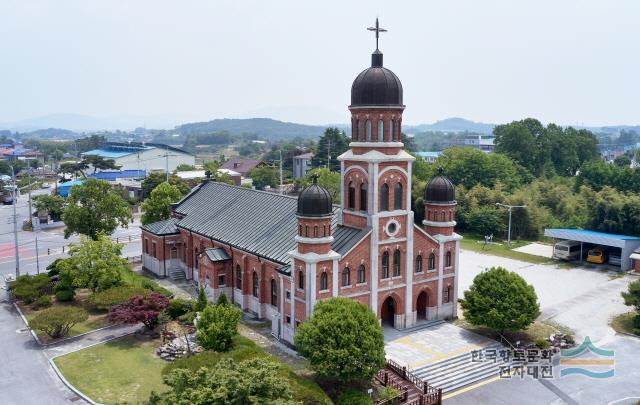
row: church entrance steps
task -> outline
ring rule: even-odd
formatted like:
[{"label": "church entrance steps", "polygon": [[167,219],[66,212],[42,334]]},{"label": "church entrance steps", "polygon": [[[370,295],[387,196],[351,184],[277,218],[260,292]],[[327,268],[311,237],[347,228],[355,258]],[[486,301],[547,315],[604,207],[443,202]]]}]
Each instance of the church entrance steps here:
[{"label": "church entrance steps", "polygon": [[[473,359],[471,350],[453,357],[412,370],[412,373],[421,379],[427,381],[431,385],[440,388],[445,393],[451,392],[464,387],[495,376],[499,375],[500,371],[500,366],[506,365],[506,363],[485,359]],[[483,351],[494,350],[498,353],[506,348],[502,345],[496,342],[483,348]]]},{"label": "church entrance steps", "polygon": [[375,378],[383,385],[397,389],[400,393],[398,397],[384,401],[380,401],[376,402],[377,405],[388,404],[395,404],[397,403],[409,405],[441,405],[442,401],[442,390],[434,388],[403,367],[391,360],[387,360],[386,367],[378,372]]},{"label": "church entrance steps", "polygon": [[174,267],[169,269],[169,278],[174,281],[181,280],[185,279],[186,277],[185,271],[178,267]]},{"label": "church entrance steps", "polygon": [[408,328],[403,329],[402,331],[405,332],[411,332],[420,330],[436,326],[444,323],[447,321],[441,320],[432,320],[430,321],[420,321],[416,324]]}]

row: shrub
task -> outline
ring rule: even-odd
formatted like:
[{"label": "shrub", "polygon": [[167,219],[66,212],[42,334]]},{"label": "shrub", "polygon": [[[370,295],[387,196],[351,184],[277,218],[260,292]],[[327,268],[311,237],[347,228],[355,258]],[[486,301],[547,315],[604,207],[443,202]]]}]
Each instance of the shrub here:
[{"label": "shrub", "polygon": [[575,343],[575,337],[571,334],[567,334],[564,336],[565,342],[571,345]]},{"label": "shrub", "polygon": [[633,319],[633,333],[637,335],[640,335],[640,315],[636,315]]},{"label": "shrub", "polygon": [[109,310],[112,306],[124,303],[128,301],[135,296],[145,296],[151,293],[151,290],[139,287],[119,286],[121,287],[115,287],[102,291],[91,294],[86,301],[89,306],[99,310]]},{"label": "shrub", "polygon": [[75,296],[75,291],[72,289],[64,289],[56,291],[55,296],[57,301],[64,302],[73,301]]},{"label": "shrub", "polygon": [[183,322],[191,324],[193,324],[196,314],[194,311],[190,311],[178,317],[177,320]]},{"label": "shrub", "polygon": [[231,349],[233,337],[237,334],[237,325],[241,317],[241,311],[233,306],[227,305],[216,305],[214,306],[208,306],[201,312],[196,325],[197,330],[196,335],[197,340],[203,348],[223,352]]},{"label": "shrub", "polygon": [[35,300],[34,305],[37,308],[45,308],[50,306],[51,304],[51,300],[50,296],[46,295],[44,295],[39,297]]},{"label": "shrub", "polygon": [[337,400],[336,405],[372,405],[373,403],[372,399],[367,394],[353,389],[349,389],[341,394],[340,395]]},{"label": "shrub", "polygon": [[550,343],[546,340],[543,338],[537,338],[534,343],[537,348],[540,349],[544,350],[549,348],[550,347]]},{"label": "shrub", "polygon": [[204,310],[209,304],[209,302],[205,292],[204,288],[200,287],[198,295],[197,301],[194,308],[196,312],[200,312]]},{"label": "shrub", "polygon": [[194,306],[194,301],[177,298],[170,300],[169,305],[166,310],[168,314],[172,319],[176,319],[185,314],[192,311]]},{"label": "shrub", "polygon": [[153,329],[157,323],[159,314],[169,305],[169,299],[163,295],[153,292],[145,296],[136,296],[132,297],[125,303],[113,306],[110,311],[109,318],[113,321],[134,324],[141,322],[149,329]]},{"label": "shrub", "polygon": [[218,298],[216,302],[216,305],[230,305],[230,302],[227,297],[223,292]]},{"label": "shrub", "polygon": [[29,285],[19,285],[11,289],[15,298],[22,301],[26,304],[30,304],[34,302],[39,296],[38,292],[33,286]]},{"label": "shrub", "polygon": [[34,329],[42,331],[52,338],[56,339],[66,336],[74,325],[84,321],[88,318],[88,314],[84,309],[70,306],[63,307],[55,307],[46,309],[35,315],[35,316],[30,322],[30,326]]}]

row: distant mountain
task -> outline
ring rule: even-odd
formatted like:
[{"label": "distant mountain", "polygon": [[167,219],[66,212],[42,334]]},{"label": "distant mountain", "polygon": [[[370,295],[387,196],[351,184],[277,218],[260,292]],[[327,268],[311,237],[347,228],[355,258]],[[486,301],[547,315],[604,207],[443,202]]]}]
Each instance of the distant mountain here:
[{"label": "distant mountain", "polygon": [[490,124],[472,121],[461,118],[454,117],[438,121],[432,124],[406,125],[403,127],[405,133],[415,133],[431,131],[456,132],[466,132],[464,131],[486,134],[491,134],[496,124]]},{"label": "distant mountain", "polygon": [[76,132],[114,131],[119,130],[127,131],[132,130],[138,127],[163,128],[171,128],[181,122],[185,122],[185,118],[177,115],[167,114],[147,116],[124,115],[98,118],[93,116],[69,113],[61,113],[42,116],[11,122],[0,123],[0,130],[5,129],[14,132],[28,132],[45,129],[54,128],[62,128]]},{"label": "distant mountain", "polygon": [[261,137],[274,140],[298,137],[308,138],[321,136],[326,128],[325,126],[316,126],[293,123],[280,121],[267,118],[251,118],[249,119],[216,119],[206,122],[200,122],[184,124],[176,127],[174,131],[184,135],[202,133],[208,133],[226,131],[233,135],[248,134],[255,134]]}]

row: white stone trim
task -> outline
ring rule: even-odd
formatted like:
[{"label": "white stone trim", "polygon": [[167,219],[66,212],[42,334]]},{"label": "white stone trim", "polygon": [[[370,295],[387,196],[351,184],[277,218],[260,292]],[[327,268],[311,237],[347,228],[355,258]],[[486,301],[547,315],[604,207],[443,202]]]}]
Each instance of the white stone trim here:
[{"label": "white stone trim", "polygon": [[340,259],[341,255],[332,250],[325,254],[318,254],[313,252],[305,253],[300,253],[297,248],[287,253],[292,258],[300,260],[306,262],[307,264],[312,263],[316,263],[325,260],[329,260]]},{"label": "white stone trim", "polygon": [[395,216],[402,216],[406,215],[407,211],[408,210],[395,210],[391,211],[382,211],[377,214],[380,218],[383,218]]},{"label": "white stone trim", "polygon": [[381,241],[378,242],[379,245],[390,244],[406,242],[407,240],[406,236],[401,238],[391,238]]},{"label": "white stone trim", "polygon": [[457,233],[453,233],[453,234],[448,236],[439,234],[434,236],[435,240],[439,243],[443,243],[453,241],[458,241],[463,239],[463,237]]},{"label": "white stone trim", "polygon": [[454,297],[453,304],[454,302],[453,309],[453,318],[457,317],[458,288],[459,280],[459,258],[460,240],[456,240],[455,245],[455,259],[454,282],[453,293]]},{"label": "white stone trim", "polygon": [[383,148],[403,148],[405,145],[401,142],[383,142],[385,141],[379,142],[372,142],[374,141],[369,142],[353,141],[355,142],[350,142],[349,146],[350,148],[359,147]]},{"label": "white stone trim", "polygon": [[416,159],[411,155],[403,150],[402,150],[395,155],[388,155],[383,153],[379,151],[373,150],[367,152],[363,154],[354,154],[352,150],[348,150],[338,157],[338,160],[348,160],[363,161],[377,163],[382,162],[405,161],[413,161]]},{"label": "white stone trim", "polygon": [[343,212],[351,215],[363,217],[368,218],[369,216],[369,214],[367,212],[358,210],[354,210],[347,208],[343,208]]},{"label": "white stone trim", "polygon": [[[387,166],[389,167],[385,167],[379,174],[380,177],[385,173],[388,171],[395,170],[399,171],[404,174],[404,175],[408,180],[409,176],[409,175],[407,171],[403,168],[399,166]],[[412,162],[409,162],[409,168],[411,163]]]},{"label": "white stone trim", "polygon": [[438,273],[438,278],[437,305],[438,317],[440,317],[441,308],[442,308],[443,290],[443,286],[444,256],[444,244],[440,244],[439,247]]},{"label": "white stone trim", "polygon": [[368,179],[368,174],[364,167],[361,166],[357,164],[355,164],[351,166],[344,171],[343,178],[344,179],[346,180],[346,176],[350,171],[355,170],[360,170]]},{"label": "white stone trim", "polygon": [[446,222],[435,221],[423,220],[423,225],[427,226],[443,228],[446,227],[455,227],[457,223],[456,221],[444,221]]},{"label": "white stone trim", "polygon": [[332,295],[333,297],[337,297],[339,292],[338,285],[338,279],[339,281],[338,272],[338,260],[334,258],[332,268]]},{"label": "white stone trim", "polygon": [[297,243],[314,244],[323,244],[332,243],[334,240],[333,236],[324,237],[318,238],[303,237],[298,235],[296,235],[294,239]]},{"label": "white stone trim", "polygon": [[315,306],[316,300],[316,263],[309,263],[309,269],[310,273],[309,276],[310,288],[307,293],[307,299],[310,303],[310,307],[309,312],[306,316],[311,316],[312,313]]},{"label": "white stone trim", "polygon": [[384,287],[380,288],[379,291],[382,292],[406,287],[406,283],[402,283],[400,284],[395,285],[391,285]]}]

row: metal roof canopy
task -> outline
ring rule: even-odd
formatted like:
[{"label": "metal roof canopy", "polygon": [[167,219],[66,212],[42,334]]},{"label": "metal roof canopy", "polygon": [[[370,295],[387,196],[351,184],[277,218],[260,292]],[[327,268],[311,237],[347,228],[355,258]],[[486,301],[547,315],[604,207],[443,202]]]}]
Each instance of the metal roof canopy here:
[{"label": "metal roof canopy", "polygon": [[545,229],[544,236],[560,239],[570,240],[597,245],[621,248],[621,270],[627,270],[632,267],[631,256],[634,250],[640,246],[640,237],[626,235],[612,234],[588,230],[572,229]]},{"label": "metal roof canopy", "polygon": [[226,261],[231,260],[231,256],[222,248],[209,248],[205,250],[205,252],[210,261],[215,262]]}]

